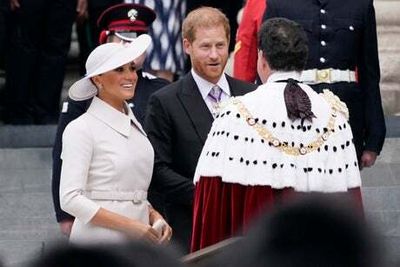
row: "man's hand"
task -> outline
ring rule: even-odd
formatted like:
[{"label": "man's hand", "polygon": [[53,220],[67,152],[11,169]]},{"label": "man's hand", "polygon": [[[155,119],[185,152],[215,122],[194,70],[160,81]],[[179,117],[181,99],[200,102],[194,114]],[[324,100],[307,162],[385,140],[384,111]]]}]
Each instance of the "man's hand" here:
[{"label": "man's hand", "polygon": [[80,22],[81,22],[87,18],[87,0],[78,0],[77,3],[76,11],[77,13],[77,21]]},{"label": "man's hand", "polygon": [[372,151],[364,150],[361,159],[361,169],[365,167],[371,167],[375,162],[377,157],[377,153]]},{"label": "man's hand", "polygon": [[19,0],[10,0],[10,7],[13,12],[15,10],[21,7],[20,6]]},{"label": "man's hand", "polygon": [[62,234],[68,237],[70,236],[71,230],[74,220],[69,219],[65,219],[67,220],[64,220],[60,222],[59,221],[59,226]]}]

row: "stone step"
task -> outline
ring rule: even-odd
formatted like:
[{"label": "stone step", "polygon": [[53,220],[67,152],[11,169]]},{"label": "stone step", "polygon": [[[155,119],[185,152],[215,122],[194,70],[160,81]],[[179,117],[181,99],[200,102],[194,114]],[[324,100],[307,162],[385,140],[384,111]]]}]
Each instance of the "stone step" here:
[{"label": "stone step", "polygon": [[[3,148],[50,148],[53,146],[57,127],[56,125],[41,125],[19,126],[2,125],[0,128],[0,149]],[[400,116],[386,116],[385,118],[387,130],[387,137],[393,138],[400,137]],[[388,138],[386,142],[399,144],[400,141],[396,140],[392,141]]]},{"label": "stone step", "polygon": [[382,83],[381,89],[382,107],[383,105],[384,114],[391,114],[399,116],[400,114],[400,84],[397,82],[388,82],[383,84]]},{"label": "stone step", "polygon": [[38,218],[47,219],[54,218],[53,204],[52,199],[51,193],[49,190],[48,192],[34,193],[0,193],[1,200],[0,203],[1,217],[4,218],[24,219]]},{"label": "stone step", "polygon": [[14,170],[23,169],[28,170],[47,169],[51,169],[52,163],[52,159],[51,148],[48,147],[44,148],[31,148],[6,148],[0,149],[0,170]]},{"label": "stone step", "polygon": [[56,125],[43,125],[39,126],[35,125],[23,126],[16,126],[4,125],[0,127],[0,148],[10,148],[33,147],[53,147],[56,131]]},{"label": "stone step", "polygon": [[0,240],[0,252],[2,264],[6,267],[13,267],[28,266],[29,262],[35,257],[41,254],[45,246],[45,242],[38,240]]},{"label": "stone step", "polygon": [[378,211],[369,211],[367,210],[365,214],[367,218],[375,229],[382,235],[386,237],[395,237],[400,238],[400,210],[394,211],[386,211],[382,210]]},{"label": "stone step", "polygon": [[368,168],[364,169],[361,173],[362,179],[362,185],[364,188],[368,187],[391,186],[400,186],[400,164],[396,163],[378,163],[372,167],[374,168]]},{"label": "stone step", "polygon": [[[9,168],[7,169],[1,169],[0,176],[0,193],[10,193],[33,192],[49,192],[51,189],[51,168],[41,169],[32,168],[28,169],[17,169]],[[49,164],[47,161],[45,165]]]},{"label": "stone step", "polygon": [[386,186],[382,187],[364,187],[362,190],[364,207],[366,211],[393,211],[400,212],[400,186]]},{"label": "stone step", "polygon": [[383,247],[387,261],[388,261],[388,266],[399,267],[400,265],[400,238],[396,237],[387,237],[383,238]]},{"label": "stone step", "polygon": [[[0,208],[1,212],[0,225],[0,252],[6,267],[13,266],[29,261],[33,255],[38,255],[44,246],[48,246],[54,240],[62,240],[54,215],[51,191],[51,147],[36,147],[32,143],[33,147],[21,148],[0,148]],[[396,262],[400,253],[400,160],[398,153],[400,146],[400,138],[388,138],[381,155],[374,168],[366,169],[362,171],[364,204],[367,219],[371,221],[383,240],[390,260]]]}]

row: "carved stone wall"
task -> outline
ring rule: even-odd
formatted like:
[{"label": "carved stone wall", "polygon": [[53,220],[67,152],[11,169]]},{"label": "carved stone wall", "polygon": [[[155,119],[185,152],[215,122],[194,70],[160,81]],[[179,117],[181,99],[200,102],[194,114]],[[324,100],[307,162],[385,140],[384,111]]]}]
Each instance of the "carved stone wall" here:
[{"label": "carved stone wall", "polygon": [[378,44],[381,72],[381,93],[385,115],[400,115],[400,0],[375,0],[374,4],[376,13],[377,24]]}]

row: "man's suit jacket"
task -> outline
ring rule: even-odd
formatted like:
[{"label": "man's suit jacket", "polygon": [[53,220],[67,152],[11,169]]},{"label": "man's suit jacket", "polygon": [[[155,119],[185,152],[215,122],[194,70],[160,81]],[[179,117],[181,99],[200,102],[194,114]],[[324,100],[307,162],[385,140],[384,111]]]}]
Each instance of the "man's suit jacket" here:
[{"label": "man's suit jacket", "polygon": [[[150,98],[145,121],[145,129],[156,153],[156,157],[152,184],[161,192],[165,193],[167,202],[166,211],[168,220],[174,231],[174,238],[185,251],[189,250],[192,221],[192,205],[194,193],[193,177],[199,156],[213,122],[213,118],[202,97],[192,76],[189,72],[180,80],[165,87],[154,94]],[[226,76],[232,96],[242,95],[255,89],[256,85],[245,82]]]}]

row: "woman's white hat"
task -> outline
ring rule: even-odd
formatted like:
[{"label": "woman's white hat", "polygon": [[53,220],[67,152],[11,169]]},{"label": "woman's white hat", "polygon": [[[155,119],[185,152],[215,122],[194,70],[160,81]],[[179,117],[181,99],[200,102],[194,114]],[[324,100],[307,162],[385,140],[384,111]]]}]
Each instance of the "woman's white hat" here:
[{"label": "woman's white hat", "polygon": [[79,101],[89,99],[97,94],[97,88],[90,80],[90,78],[112,70],[130,62],[137,58],[144,53],[149,46],[151,42],[150,36],[146,34],[142,34],[129,43],[108,43],[100,45],[93,50],[86,61],[86,75],[81,79],[74,83],[69,89],[69,97],[74,100]]}]

